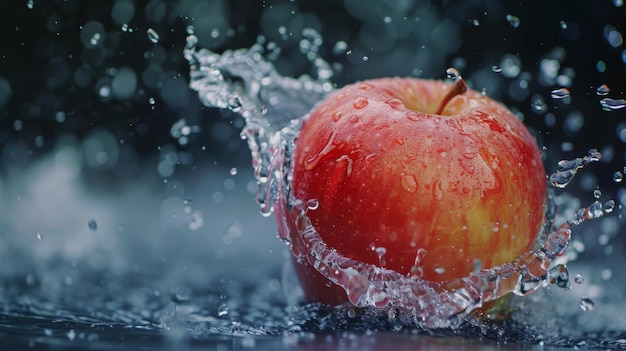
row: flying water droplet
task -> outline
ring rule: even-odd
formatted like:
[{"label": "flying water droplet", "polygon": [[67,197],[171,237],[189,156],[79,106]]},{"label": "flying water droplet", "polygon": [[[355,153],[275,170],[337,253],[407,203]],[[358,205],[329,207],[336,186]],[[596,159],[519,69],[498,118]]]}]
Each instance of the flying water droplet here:
[{"label": "flying water droplet", "polygon": [[550,181],[553,187],[564,188],[571,182],[578,171],[582,168],[590,163],[599,161],[601,158],[601,153],[596,149],[590,149],[588,155],[582,158],[577,158],[573,160],[562,160],[557,163],[557,171],[550,176]]},{"label": "flying water droplet", "polygon": [[574,276],[574,281],[576,284],[580,284],[584,283],[584,277],[580,274],[576,274],[575,278]]},{"label": "flying water droplet", "polygon": [[569,273],[565,265],[559,264],[550,269],[548,275],[549,276],[548,281],[551,284],[563,289],[568,290],[570,287]]},{"label": "flying water droplet", "polygon": [[147,34],[149,39],[152,43],[156,44],[158,43],[160,38],[158,34],[154,29],[150,28],[147,30]]},{"label": "flying water droplet", "polygon": [[237,175],[238,171],[239,170],[235,167],[234,167],[230,169],[229,173],[232,177],[233,176]]},{"label": "flying water droplet", "polygon": [[595,307],[595,303],[589,298],[585,296],[583,296],[580,301],[580,307],[582,311],[589,312],[593,311]]},{"label": "flying water droplet", "polygon": [[596,201],[589,206],[589,207],[578,209],[575,214],[573,219],[571,219],[567,222],[571,225],[578,225],[582,223],[587,220],[599,218],[604,215],[603,208],[602,204],[598,201]]},{"label": "flying water droplet", "polygon": [[626,99],[618,99],[604,98],[600,101],[601,107],[602,105],[603,110],[608,111],[617,110],[626,107]]},{"label": "flying water droplet", "polygon": [[610,93],[610,89],[606,84],[600,85],[602,86],[597,87],[596,92],[597,95],[602,96],[608,95],[609,91]]},{"label": "flying water droplet", "polygon": [[480,26],[480,23],[478,19],[471,19],[470,21],[473,26],[478,27]]},{"label": "flying water droplet", "polygon": [[494,65],[493,65],[491,69],[492,69],[493,72],[498,73],[502,72],[502,68],[498,66]]},{"label": "flying water droplet", "polygon": [[532,110],[537,114],[542,114],[546,112],[548,108],[548,107],[544,100],[541,96],[538,95],[534,97],[532,102],[531,105]]},{"label": "flying water droplet", "polygon": [[101,34],[96,32],[97,33],[94,33],[90,40],[90,44],[94,46],[96,46],[99,42],[101,38]]},{"label": "flying water droplet", "polygon": [[28,0],[27,3],[27,8],[29,9],[33,9],[34,7],[34,0]]},{"label": "flying water droplet", "polygon": [[520,74],[521,70],[521,59],[517,55],[511,54],[505,54],[502,58],[500,64],[502,75],[508,78],[515,78]]},{"label": "flying water droplet", "polygon": [[621,183],[623,180],[623,175],[620,171],[616,171],[613,175],[613,181],[616,183]]},{"label": "flying water droplet", "polygon": [[239,112],[241,109],[243,105],[243,103],[240,97],[236,95],[232,96],[228,99],[228,107],[231,111],[235,112]]},{"label": "flying water droplet", "polygon": [[551,91],[551,98],[556,99],[562,99],[566,98],[570,96],[570,92],[569,89],[565,88],[560,88]]},{"label": "flying water droplet", "polygon": [[506,16],[506,20],[508,21],[513,28],[518,28],[520,24],[520,20],[518,17],[508,14]]},{"label": "flying water droplet", "polygon": [[192,294],[192,290],[190,288],[183,286],[179,286],[174,289],[172,293],[172,301],[179,303],[189,301],[189,298],[190,300]]},{"label": "flying water droplet", "polygon": [[347,44],[345,41],[337,41],[333,47],[332,52],[335,55],[341,55],[346,53],[348,45]]},{"label": "flying water droplet", "polygon": [[601,196],[601,192],[602,194],[601,190],[597,189],[595,189],[593,193],[594,198],[599,199]]},{"label": "flying water droplet", "polygon": [[94,220],[92,219],[88,221],[88,227],[90,231],[96,231],[98,227],[97,222]]},{"label": "flying water droplet", "polygon": [[217,313],[218,317],[222,317],[228,315],[229,311],[229,308],[227,304],[226,303],[222,303],[218,306],[218,310]]},{"label": "flying water droplet", "polygon": [[610,213],[613,212],[614,209],[616,204],[614,200],[610,200],[605,203],[604,209],[606,213]]}]

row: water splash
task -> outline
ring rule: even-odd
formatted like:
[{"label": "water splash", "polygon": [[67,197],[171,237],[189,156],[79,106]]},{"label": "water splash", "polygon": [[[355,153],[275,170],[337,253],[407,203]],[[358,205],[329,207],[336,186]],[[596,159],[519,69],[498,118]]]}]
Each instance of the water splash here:
[{"label": "water splash", "polygon": [[588,164],[599,161],[601,158],[601,153],[596,149],[590,149],[588,155],[581,158],[580,157],[573,160],[562,160],[557,163],[557,171],[550,176],[550,183],[555,187],[560,188],[564,188],[571,182],[578,171]]},{"label": "water splash", "polygon": [[257,197],[262,213],[267,216],[271,214],[280,192],[284,191],[283,176],[287,174],[291,153],[292,145],[302,122],[301,118],[319,101],[332,91],[332,84],[329,80],[332,76],[332,71],[327,63],[318,56],[317,49],[321,43],[321,37],[316,33],[309,30],[304,32],[301,47],[307,58],[316,69],[317,78],[304,75],[297,79],[280,76],[271,62],[264,59],[266,51],[265,39],[261,36],[251,48],[234,50],[218,54],[205,49],[196,50],[198,38],[192,34],[187,37],[184,56],[190,65],[190,88],[196,91],[205,106],[229,109],[244,117],[246,124],[240,136],[247,140],[252,154],[255,176],[260,185]]},{"label": "water splash", "polygon": [[600,101],[601,107],[602,105],[603,110],[608,111],[616,110],[621,109],[626,107],[626,99],[620,99],[604,98]]},{"label": "water splash", "polygon": [[[307,217],[309,204],[290,197],[291,161],[296,137],[311,108],[333,90],[328,63],[319,57],[317,48],[321,43],[321,37],[315,32],[306,29],[300,47],[302,52],[316,69],[317,77],[305,76],[294,78],[280,76],[270,62],[264,58],[267,45],[262,37],[249,49],[240,49],[217,54],[208,50],[196,48],[197,39],[193,34],[188,37],[184,54],[191,67],[191,88],[197,91],[201,100],[206,106],[229,109],[242,115],[247,123],[241,135],[248,140],[252,156],[252,161],[259,187],[257,197],[264,215],[275,214],[282,240],[287,243],[297,261],[306,261],[326,278],[344,289],[352,305],[361,308],[369,307],[386,314],[393,310],[394,319],[424,328],[456,328],[469,319],[472,311],[509,293],[525,296],[545,285],[568,286],[563,277],[567,272],[564,266],[550,267],[552,261],[565,253],[571,238],[570,224],[566,223],[554,228],[555,205],[553,195],[549,191],[546,209],[546,224],[533,249],[509,263],[488,269],[480,269],[480,262],[475,272],[466,277],[444,282],[422,281],[419,269],[409,276],[342,256],[326,245]],[[593,149],[585,158],[559,162],[559,171],[550,178],[559,187],[566,187],[577,170],[589,163],[600,160],[600,153]],[[448,78],[459,82],[458,70],[448,69]],[[384,253],[382,249],[374,247],[383,266]],[[416,268],[425,253],[417,251]],[[300,213],[295,220],[288,218],[287,213]],[[555,279],[555,269],[560,273]]]}]

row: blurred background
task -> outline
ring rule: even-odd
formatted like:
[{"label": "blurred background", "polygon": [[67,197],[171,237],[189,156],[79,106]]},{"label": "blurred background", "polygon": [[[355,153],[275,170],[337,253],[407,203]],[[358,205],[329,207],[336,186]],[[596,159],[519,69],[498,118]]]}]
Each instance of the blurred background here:
[{"label": "blurred background", "polygon": [[[506,104],[528,125],[545,151],[547,172],[555,172],[558,160],[585,156],[592,147],[602,151],[602,162],[587,166],[565,190],[556,190],[570,208],[615,200],[615,210],[575,231],[575,254],[584,264],[588,285],[601,290],[604,284],[619,282],[618,263],[624,252],[626,190],[620,176],[626,172],[626,108],[619,108],[626,90],[626,9],[622,0],[537,2],[381,0],[259,1],[235,0],[112,0],[0,0],[0,300],[5,309],[0,326],[28,336],[29,341],[48,336],[103,339],[102,332],[79,331],[83,322],[142,326],[187,335],[172,326],[190,323],[190,315],[205,323],[194,335],[229,332],[233,322],[246,320],[250,328],[260,325],[278,333],[288,328],[281,274],[285,254],[271,218],[261,217],[253,198],[257,187],[251,171],[249,150],[239,134],[245,122],[233,112],[204,107],[189,86],[189,67],[182,54],[191,25],[201,47],[217,52],[250,47],[261,36],[276,49],[265,55],[283,76],[313,74],[313,68],[301,51],[302,29],[313,28],[325,39],[319,50],[335,71],[333,81],[337,87],[359,80],[384,76],[409,76],[444,80],[446,67],[457,67],[470,86]],[[45,324],[58,318],[79,324],[61,329]],[[616,99],[612,108],[600,104],[603,98]],[[623,290],[605,296],[623,296]]]}]

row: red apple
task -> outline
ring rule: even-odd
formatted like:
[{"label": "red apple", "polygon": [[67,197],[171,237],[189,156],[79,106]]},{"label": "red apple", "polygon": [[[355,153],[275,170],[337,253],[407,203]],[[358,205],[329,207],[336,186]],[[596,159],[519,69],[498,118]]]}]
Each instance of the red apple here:
[{"label": "red apple", "polygon": [[[328,247],[345,257],[386,268],[417,279],[444,281],[466,276],[478,268],[488,268],[511,261],[531,248],[545,221],[546,177],[541,155],[534,139],[522,123],[502,105],[475,91],[467,90],[462,79],[455,84],[419,79],[382,78],[349,85],[334,93],[314,108],[296,140],[293,165],[292,196],[297,200],[318,204],[306,212],[311,223]],[[296,270],[306,295],[313,300],[331,304],[348,301],[346,293],[321,275],[305,260],[298,260]],[[298,213],[294,209],[285,214],[287,227],[278,225],[281,231],[293,230]]]}]

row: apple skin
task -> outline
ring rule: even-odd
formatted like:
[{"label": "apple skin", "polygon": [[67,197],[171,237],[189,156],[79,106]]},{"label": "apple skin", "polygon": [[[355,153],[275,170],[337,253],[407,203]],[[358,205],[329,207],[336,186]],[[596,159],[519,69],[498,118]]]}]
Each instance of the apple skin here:
[{"label": "apple skin", "polygon": [[[477,269],[493,267],[511,261],[531,248],[544,223],[546,191],[546,177],[541,154],[534,139],[523,124],[504,106],[473,90],[446,97],[454,85],[445,82],[406,78],[382,78],[348,85],[334,93],[315,107],[305,122],[295,143],[293,170],[292,197],[304,201],[316,201],[318,206],[306,212],[312,224],[327,246],[343,256],[421,279],[439,282],[467,276]],[[332,305],[348,301],[345,291],[322,276],[308,261],[301,258],[293,262],[307,298]],[[297,211],[284,213],[287,223],[278,230],[294,233]],[[286,238],[291,233],[280,233]]]}]

